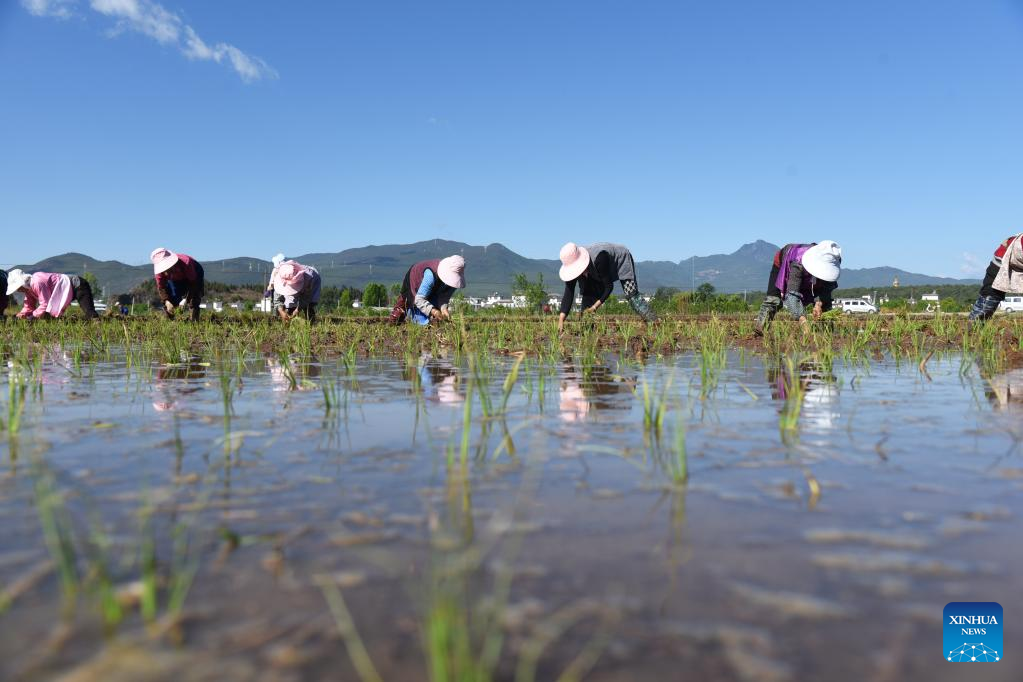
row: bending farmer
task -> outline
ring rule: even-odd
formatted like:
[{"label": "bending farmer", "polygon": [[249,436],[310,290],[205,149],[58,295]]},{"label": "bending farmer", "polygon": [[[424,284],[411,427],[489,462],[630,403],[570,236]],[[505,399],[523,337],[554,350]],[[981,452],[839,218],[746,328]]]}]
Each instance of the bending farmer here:
[{"label": "bending farmer", "polygon": [[286,321],[294,318],[302,314],[311,322],[315,321],[315,309],[320,300],[321,290],[321,276],[314,267],[303,265],[295,261],[284,261],[275,268],[275,276],[271,284],[273,289],[275,306],[279,317]]},{"label": "bending farmer", "polygon": [[168,318],[172,316],[177,306],[183,301],[190,305],[192,321],[198,321],[201,301],[204,295],[204,270],[200,263],[188,255],[174,253],[165,248],[161,247],[154,250],[150,257],[154,267],[157,292],[163,304],[164,310]]},{"label": "bending farmer", "polygon": [[756,333],[760,336],[782,306],[802,323],[806,322],[805,307],[813,303],[813,319],[820,319],[821,315],[832,308],[832,295],[840,275],[842,256],[841,248],[833,241],[827,240],[817,244],[788,244],[776,253],[768,284],[767,293],[756,319]]},{"label": "bending farmer", "polygon": [[420,325],[427,325],[433,320],[450,320],[449,302],[455,290],[464,288],[466,284],[464,275],[465,263],[463,256],[455,255],[443,259],[423,261],[415,264],[407,272],[403,280],[400,294],[390,315],[390,323],[399,324],[407,320]]},{"label": "bending farmer", "polygon": [[1006,293],[1023,293],[1023,235],[1018,234],[1008,238],[999,245],[988,267],[977,298],[968,317],[970,321],[985,321],[993,315],[1005,297]]},{"label": "bending farmer", "polygon": [[5,322],[6,318],[5,312],[10,298],[10,294],[7,291],[8,280],[6,271],[0,269],[0,289],[6,293],[0,298],[0,323]]},{"label": "bending farmer", "polygon": [[609,243],[597,243],[585,248],[570,242],[562,247],[560,254],[561,266],[558,276],[566,283],[561,303],[558,327],[561,332],[564,328],[564,321],[573,307],[577,283],[582,297],[582,313],[594,312],[600,308],[612,293],[615,281],[620,281],[627,301],[635,312],[647,322],[653,322],[656,318],[646,302],[642,300],[637,285],[633,255],[625,246]]},{"label": "bending farmer", "polygon": [[23,309],[16,316],[22,319],[39,319],[47,317],[59,318],[67,309],[73,299],[77,301],[87,320],[98,318],[94,305],[92,289],[88,282],[79,276],[53,273],[39,272],[29,275],[18,268],[8,273],[7,297],[18,291],[25,295]]}]

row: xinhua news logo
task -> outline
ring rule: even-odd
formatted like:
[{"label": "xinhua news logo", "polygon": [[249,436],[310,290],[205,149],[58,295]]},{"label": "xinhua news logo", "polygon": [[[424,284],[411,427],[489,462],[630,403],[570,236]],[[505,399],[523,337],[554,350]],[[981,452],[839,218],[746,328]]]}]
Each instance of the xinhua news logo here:
[{"label": "xinhua news logo", "polygon": [[943,638],[944,658],[950,662],[999,662],[1003,656],[1003,610],[1001,605],[995,602],[953,602],[946,605],[943,614]]}]

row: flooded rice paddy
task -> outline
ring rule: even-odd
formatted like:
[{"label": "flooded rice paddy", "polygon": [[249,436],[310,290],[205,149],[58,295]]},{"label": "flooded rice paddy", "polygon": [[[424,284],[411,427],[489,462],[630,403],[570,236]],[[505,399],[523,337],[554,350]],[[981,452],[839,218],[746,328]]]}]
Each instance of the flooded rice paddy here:
[{"label": "flooded rice paddy", "polygon": [[340,359],[249,353],[227,360],[191,355],[176,363],[137,361],[114,348],[105,360],[82,364],[56,349],[31,368],[11,367],[4,391],[4,435],[0,467],[0,678],[16,680],[405,680],[444,679],[959,680],[965,673],[940,657],[942,609],[949,601],[999,601],[1007,617],[1005,662],[969,672],[977,680],[1020,680],[1023,634],[1012,623],[1023,610],[1023,457],[1023,371],[984,372],[962,353],[931,357],[924,367],[885,355],[825,363],[732,350],[714,359],[687,352],[650,358],[611,352],[554,362],[519,356],[431,354]]}]

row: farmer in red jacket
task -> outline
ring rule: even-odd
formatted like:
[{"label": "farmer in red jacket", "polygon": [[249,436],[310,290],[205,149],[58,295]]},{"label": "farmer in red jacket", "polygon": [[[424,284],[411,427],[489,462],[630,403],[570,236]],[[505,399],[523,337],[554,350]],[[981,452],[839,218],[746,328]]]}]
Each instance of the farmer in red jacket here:
[{"label": "farmer in red jacket", "polygon": [[174,253],[160,246],[152,252],[150,257],[154,267],[157,292],[163,304],[165,312],[168,318],[172,317],[177,306],[183,301],[187,302],[191,310],[191,320],[198,321],[201,301],[204,295],[204,271],[200,263],[188,255]]}]

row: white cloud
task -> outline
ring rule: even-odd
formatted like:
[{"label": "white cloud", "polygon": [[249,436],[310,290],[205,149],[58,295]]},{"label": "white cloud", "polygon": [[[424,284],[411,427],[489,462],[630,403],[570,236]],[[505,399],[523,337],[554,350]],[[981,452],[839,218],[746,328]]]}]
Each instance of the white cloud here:
[{"label": "white cloud", "polygon": [[971,275],[980,275],[986,268],[986,263],[979,257],[975,254],[968,252],[962,252],[962,263],[959,270],[964,274]]},{"label": "white cloud", "polygon": [[245,53],[234,46],[226,43],[218,43],[212,46],[205,43],[190,26],[185,26],[182,52],[188,58],[194,60],[210,60],[219,63],[227,62],[245,82],[251,82],[265,77],[272,78],[278,77],[276,71],[259,58]]},{"label": "white cloud", "polygon": [[[248,54],[231,44],[220,42],[211,45],[202,40],[194,29],[183,21],[181,17],[152,0],[89,0],[89,7],[95,12],[116,21],[111,33],[115,35],[129,31],[144,35],[163,45],[176,47],[189,60],[216,62],[227,66],[236,72],[243,81],[252,82],[265,78],[278,78],[277,72],[260,58]],[[25,9],[36,16],[69,17],[77,0],[20,0]]]},{"label": "white cloud", "polygon": [[101,14],[118,19],[116,31],[132,30],[152,38],[162,44],[178,43],[181,34],[182,20],[158,4],[147,0],[90,0],[90,5],[93,10]]},{"label": "white cloud", "polygon": [[36,16],[47,16],[62,19],[70,18],[73,14],[73,6],[76,0],[21,0],[22,6],[30,13]]}]

